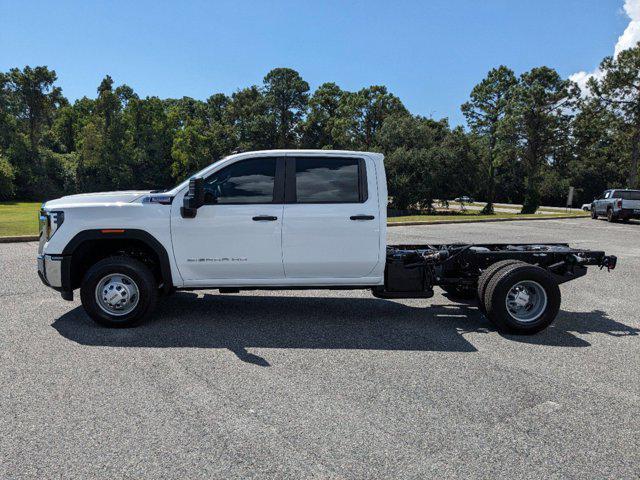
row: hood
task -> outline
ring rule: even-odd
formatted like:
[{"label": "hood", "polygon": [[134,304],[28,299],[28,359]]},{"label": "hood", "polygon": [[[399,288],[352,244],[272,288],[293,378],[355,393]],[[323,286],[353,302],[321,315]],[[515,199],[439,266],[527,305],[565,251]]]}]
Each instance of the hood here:
[{"label": "hood", "polygon": [[72,207],[82,205],[100,205],[124,203],[130,203],[138,199],[142,196],[150,193],[149,189],[144,191],[127,191],[105,192],[80,194],[65,196],[58,199],[47,201],[44,205],[46,209],[55,208]]}]

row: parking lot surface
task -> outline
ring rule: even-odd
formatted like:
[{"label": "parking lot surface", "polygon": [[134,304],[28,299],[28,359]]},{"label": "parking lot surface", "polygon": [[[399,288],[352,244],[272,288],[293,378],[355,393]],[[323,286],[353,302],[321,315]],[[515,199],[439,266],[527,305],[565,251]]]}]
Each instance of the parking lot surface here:
[{"label": "parking lot surface", "polygon": [[562,286],[562,311],[550,329],[529,338],[499,335],[472,303],[456,303],[437,292],[433,299],[390,301],[373,298],[368,291],[277,291],[219,295],[216,291],[184,292],[161,301],[154,319],[136,329],[114,330],[94,326],[76,302],[64,302],[55,292],[41,285],[35,272],[36,244],[0,244],[0,477],[7,478],[499,478],[640,478],[640,226],[580,219],[405,227],[388,229],[391,243],[513,242],[560,241],[619,255],[619,267],[610,273],[591,267],[587,276]]}]

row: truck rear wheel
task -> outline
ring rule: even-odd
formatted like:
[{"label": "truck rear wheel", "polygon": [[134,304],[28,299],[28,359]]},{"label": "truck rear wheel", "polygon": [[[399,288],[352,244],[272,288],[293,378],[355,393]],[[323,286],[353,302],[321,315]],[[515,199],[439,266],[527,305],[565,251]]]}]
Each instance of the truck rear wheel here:
[{"label": "truck rear wheel", "polygon": [[560,289],[555,279],[545,270],[537,266],[526,264],[515,264],[499,270],[489,282],[485,292],[485,305],[488,317],[502,333],[531,334],[541,331],[553,322],[559,310],[561,299]]},{"label": "truck rear wheel", "polygon": [[83,307],[90,317],[99,324],[109,327],[130,327],[135,325],[151,314],[157,301],[158,291],[156,281],[150,269],[140,261],[126,256],[117,256],[104,259],[91,266],[83,278],[80,295]]},{"label": "truck rear wheel", "polygon": [[613,209],[608,209],[607,212],[607,218],[608,222],[614,223],[617,222],[617,216],[613,213]]},{"label": "truck rear wheel", "polygon": [[494,277],[497,272],[505,267],[519,263],[525,265],[525,263],[518,260],[509,259],[507,260],[503,260],[491,265],[483,271],[478,280],[477,289],[478,307],[484,313],[486,313],[486,309],[484,301],[485,292],[490,280]]}]

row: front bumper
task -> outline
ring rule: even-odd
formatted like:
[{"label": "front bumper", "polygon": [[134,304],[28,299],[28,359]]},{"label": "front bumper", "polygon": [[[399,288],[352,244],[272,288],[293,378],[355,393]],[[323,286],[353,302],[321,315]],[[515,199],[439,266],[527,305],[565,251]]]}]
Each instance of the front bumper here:
[{"label": "front bumper", "polygon": [[64,300],[73,300],[73,292],[65,287],[63,280],[63,273],[65,257],[61,255],[52,255],[42,254],[37,256],[37,266],[38,274],[43,284],[60,292]]},{"label": "front bumper", "polygon": [[37,259],[38,273],[44,284],[53,288],[62,288],[62,262],[63,258],[62,256],[48,255],[38,255]]}]

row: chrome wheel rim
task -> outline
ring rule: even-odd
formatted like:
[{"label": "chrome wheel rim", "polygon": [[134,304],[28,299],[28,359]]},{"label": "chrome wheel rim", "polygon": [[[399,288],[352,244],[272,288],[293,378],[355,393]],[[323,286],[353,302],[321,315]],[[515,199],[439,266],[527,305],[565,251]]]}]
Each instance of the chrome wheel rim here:
[{"label": "chrome wheel rim", "polygon": [[539,283],[529,280],[524,280],[513,285],[507,294],[505,300],[507,312],[517,321],[523,323],[530,323],[535,321],[542,316],[546,309],[547,305],[547,295],[545,290]]},{"label": "chrome wheel rim", "polygon": [[119,273],[115,273],[104,276],[98,283],[95,290],[95,296],[98,306],[106,313],[113,316],[123,316],[132,312],[136,307],[139,301],[140,296],[138,286],[129,276]]}]

